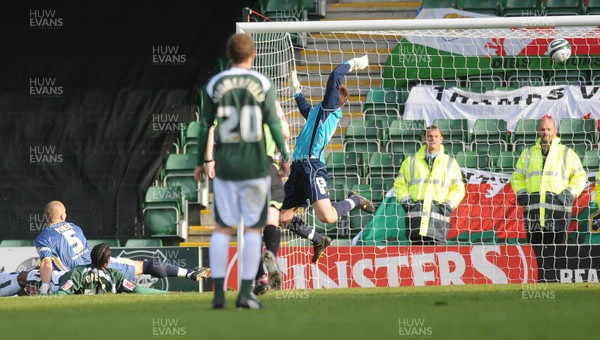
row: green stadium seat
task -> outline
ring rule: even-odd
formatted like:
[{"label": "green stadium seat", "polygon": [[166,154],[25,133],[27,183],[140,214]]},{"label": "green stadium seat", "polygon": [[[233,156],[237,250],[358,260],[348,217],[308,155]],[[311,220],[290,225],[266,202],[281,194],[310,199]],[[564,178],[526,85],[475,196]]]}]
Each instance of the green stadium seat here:
[{"label": "green stadium seat", "polygon": [[574,151],[578,156],[582,162],[583,163],[585,156],[586,151],[591,149],[591,146],[587,144],[583,143],[570,143],[566,142],[562,143],[562,140],[561,143],[567,146],[574,150]]},{"label": "green stadium seat", "polygon": [[387,175],[383,176],[375,176],[370,178],[369,185],[374,194],[375,198],[377,202],[381,201],[388,191],[394,188],[395,176],[391,175]]},{"label": "green stadium seat", "polygon": [[422,4],[422,8],[457,8],[457,4],[455,0],[423,0]]},{"label": "green stadium seat", "polygon": [[600,159],[599,150],[586,150],[582,162],[582,164],[586,172],[596,172],[600,170]]},{"label": "green stadium seat", "polygon": [[460,9],[466,11],[484,14],[497,16],[501,14],[501,6],[497,0],[462,0],[462,3],[460,0],[459,3]]},{"label": "green stadium seat", "polygon": [[197,138],[199,134],[200,128],[200,122],[196,121],[193,121],[188,124],[185,135],[185,139],[183,143],[183,153],[188,154],[198,154],[197,142]]},{"label": "green stadium seat", "polygon": [[584,14],[584,7],[583,0],[546,0],[544,6],[544,11],[546,16],[554,16],[573,15],[577,15]]},{"label": "green stadium seat", "polygon": [[360,176],[360,170],[362,162],[360,154],[351,152],[331,152],[326,160],[326,165],[329,175],[336,175],[340,174]]},{"label": "green stadium seat", "polygon": [[508,86],[518,88],[529,86],[545,86],[545,80],[541,74],[529,74],[531,75],[523,74],[514,74],[509,76],[508,81]]},{"label": "green stadium seat", "polygon": [[87,240],[88,244],[88,247],[91,249],[96,245],[103,243],[107,244],[110,247],[120,247],[120,241],[117,239],[89,239]]},{"label": "green stadium seat", "polygon": [[330,175],[328,181],[328,188],[330,196],[331,201],[341,201],[347,198],[348,194],[351,190],[353,186],[359,184],[359,177],[352,176],[348,177],[344,175]]},{"label": "green stadium seat", "polygon": [[0,247],[33,247],[34,245],[34,240],[21,240],[14,239],[10,240],[4,240],[0,241]]},{"label": "green stadium seat", "polygon": [[349,215],[350,233],[351,238],[356,235],[373,219],[373,215],[365,212],[359,209],[355,209],[350,211]]},{"label": "green stadium seat", "polygon": [[193,172],[197,164],[198,154],[170,154],[167,160],[162,178],[164,186],[170,187],[177,186],[181,186],[184,197],[189,201],[198,202],[198,182],[194,179]]},{"label": "green stadium seat", "polygon": [[458,143],[463,144],[463,149],[470,140],[469,121],[466,119],[435,119],[432,125],[437,126],[440,130],[444,138],[444,143],[450,143],[454,144]]},{"label": "green stadium seat", "polygon": [[583,70],[552,70],[549,74],[548,85],[574,85],[578,86],[587,84],[587,73]]},{"label": "green stadium seat", "polygon": [[513,151],[502,151],[495,159],[495,163],[493,163],[493,171],[500,172],[510,173],[514,171],[515,166],[520,155],[520,154]]},{"label": "green stadium seat", "polygon": [[161,235],[176,235],[178,224],[182,217],[183,213],[183,195],[180,187],[162,187],[152,186],[148,188],[143,206],[143,214],[145,222],[152,236]]},{"label": "green stadium seat", "polygon": [[583,143],[591,145],[596,144],[598,140],[597,125],[597,121],[594,119],[571,118],[560,119],[560,124],[558,128],[558,134],[561,139],[561,142],[566,143],[572,143],[574,144]]},{"label": "green stadium seat", "polygon": [[263,4],[262,9],[262,13],[267,17],[275,21],[298,21],[303,19],[302,15],[301,4],[301,0],[269,0]]},{"label": "green stadium seat", "polygon": [[455,158],[459,166],[462,167],[484,170],[488,168],[489,161],[489,157],[485,154],[479,155],[474,151],[465,151],[457,154]]},{"label": "green stadium seat", "polygon": [[444,148],[444,152],[449,155],[454,156],[460,152],[465,151],[465,146],[463,143],[457,142],[443,142],[442,144]]},{"label": "green stadium seat", "polygon": [[461,83],[460,79],[438,79],[430,81],[431,85],[437,86],[441,86],[445,88],[459,87]]},{"label": "green stadium seat", "polygon": [[382,88],[370,88],[367,93],[363,107],[363,111],[365,120],[382,120],[388,125],[392,120],[400,119],[403,112],[404,105],[408,97],[408,92],[405,90],[395,90],[397,89],[390,90]]},{"label": "green stadium seat", "polygon": [[[473,151],[479,155],[487,155],[491,161],[491,157],[495,156],[494,161],[498,156],[502,152],[506,151],[504,144],[489,144],[485,142],[475,142],[472,146],[471,151]],[[494,163],[495,162],[490,162],[489,167],[493,167]]]},{"label": "green stadium seat", "polygon": [[392,153],[386,152],[384,153],[374,153],[370,155],[368,164],[367,179],[374,176],[391,175],[393,176],[397,174],[404,159],[404,155],[402,154]]},{"label": "green stadium seat", "polygon": [[479,119],[475,121],[473,130],[472,139],[472,150],[475,144],[502,144],[505,151],[507,147],[507,122],[502,119]]},{"label": "green stadium seat", "polygon": [[529,16],[542,16],[541,0],[503,0],[503,16],[507,17],[512,16],[526,17]]},{"label": "green stadium seat", "polygon": [[538,120],[534,119],[522,119],[516,122],[515,129],[511,136],[513,145],[517,144],[532,145],[536,142],[538,137],[537,130]]},{"label": "green stadium seat", "polygon": [[588,0],[586,8],[585,14],[590,15],[600,15],[600,0]]},{"label": "green stadium seat", "polygon": [[378,121],[372,121],[352,120],[348,125],[344,139],[343,145],[344,151],[367,153],[380,152],[380,140],[384,139],[383,127],[378,127]]},{"label": "green stadium seat", "polygon": [[308,19],[319,19],[325,17],[325,13],[326,11],[325,7],[326,3],[326,0],[301,0],[301,6],[302,10],[306,11]]},{"label": "green stadium seat", "polygon": [[378,204],[376,203],[383,201],[383,193],[379,191],[376,191],[372,190],[371,186],[367,184],[358,184],[353,187],[352,190],[369,199],[376,205]]},{"label": "green stadium seat", "polygon": [[141,248],[142,247],[162,247],[163,243],[161,239],[128,239],[126,242],[125,247],[131,247],[129,248],[137,247]]},{"label": "green stadium seat", "polygon": [[388,135],[389,140],[386,145],[387,152],[400,153],[407,155],[414,154],[421,147],[425,130],[425,120],[395,120],[392,121]]},{"label": "green stadium seat", "polygon": [[[481,76],[469,77],[466,82],[466,86],[473,88],[479,88],[487,90],[493,90],[504,85],[504,80],[500,76],[496,75],[490,75],[488,76]],[[476,91],[479,92],[486,92],[484,91]]]}]

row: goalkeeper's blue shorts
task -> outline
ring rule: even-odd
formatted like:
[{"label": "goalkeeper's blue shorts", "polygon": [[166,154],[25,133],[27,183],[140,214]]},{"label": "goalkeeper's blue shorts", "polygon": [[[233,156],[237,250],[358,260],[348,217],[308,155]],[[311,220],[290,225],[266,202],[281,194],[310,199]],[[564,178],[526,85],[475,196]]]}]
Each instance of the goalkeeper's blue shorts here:
[{"label": "goalkeeper's blue shorts", "polygon": [[312,203],[318,200],[330,198],[327,185],[328,181],[328,175],[326,167],[318,158],[312,158],[311,159],[297,160],[292,163],[290,175],[284,186],[285,194],[285,198],[282,207],[283,210],[299,207],[304,207],[308,206],[308,201]]}]

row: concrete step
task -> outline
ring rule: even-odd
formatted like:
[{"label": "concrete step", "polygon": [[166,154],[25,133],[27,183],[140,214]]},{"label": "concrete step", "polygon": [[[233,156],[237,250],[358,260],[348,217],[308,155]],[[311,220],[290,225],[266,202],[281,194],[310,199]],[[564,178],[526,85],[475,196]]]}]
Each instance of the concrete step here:
[{"label": "concrete step", "polygon": [[211,235],[214,230],[215,230],[215,226],[211,225],[199,225],[197,226],[190,226],[188,229],[188,235]]},{"label": "concrete step", "polygon": [[363,49],[359,48],[354,50],[345,50],[325,49],[320,47],[317,49],[306,49],[301,51],[301,57],[304,62],[308,64],[317,62],[318,63],[328,63],[336,65],[340,64],[353,58],[368,55],[369,59],[369,64],[385,64],[393,49],[386,47],[387,48],[367,49]]},{"label": "concrete step", "polygon": [[341,19],[352,20],[356,19],[361,20],[376,18],[394,19],[401,18],[415,18],[417,10],[421,5],[421,1],[379,1],[367,2],[364,1],[360,2],[333,3],[327,5],[327,19]]},{"label": "concrete step", "polygon": [[209,209],[205,209],[200,211],[200,224],[203,225],[207,226],[216,225],[215,221],[213,211]]}]

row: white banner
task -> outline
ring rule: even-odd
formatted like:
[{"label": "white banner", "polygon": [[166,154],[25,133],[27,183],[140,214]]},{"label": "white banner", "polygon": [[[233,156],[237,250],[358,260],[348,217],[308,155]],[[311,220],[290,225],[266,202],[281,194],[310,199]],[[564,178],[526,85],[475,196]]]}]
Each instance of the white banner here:
[{"label": "white banner", "polygon": [[40,262],[37,252],[35,247],[0,247],[0,270],[3,266],[5,272],[15,272],[22,271],[28,268],[35,266],[39,266]]},{"label": "white banner", "polygon": [[466,92],[458,88],[445,88],[429,85],[419,85],[411,89],[405,108],[404,119],[425,119],[427,124],[432,124],[435,119],[468,119],[472,129],[474,122],[478,119],[493,118],[500,118],[507,121],[509,131],[513,131],[518,120],[525,119],[538,119],[545,115],[551,115],[557,124],[564,118],[580,118],[584,116],[594,119],[600,119],[600,86],[559,86],[525,87],[510,91],[500,91],[496,90],[483,93]]}]

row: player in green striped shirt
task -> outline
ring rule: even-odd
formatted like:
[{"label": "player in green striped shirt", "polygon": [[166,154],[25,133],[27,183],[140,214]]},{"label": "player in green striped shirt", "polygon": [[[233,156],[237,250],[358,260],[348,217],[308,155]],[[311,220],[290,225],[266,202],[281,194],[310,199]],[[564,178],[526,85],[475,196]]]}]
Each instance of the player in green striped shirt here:
[{"label": "player in green striped shirt", "polygon": [[241,258],[243,265],[242,273],[238,273],[243,281],[236,303],[236,307],[255,309],[262,308],[261,304],[252,293],[252,285],[259,265],[262,242],[262,229],[265,225],[270,197],[270,185],[269,158],[266,153],[263,124],[268,125],[274,140],[282,155],[282,172],[289,173],[288,155],[281,129],[281,122],[276,113],[276,89],[270,80],[264,75],[251,69],[256,53],[253,40],[249,34],[238,33],[232,36],[227,43],[227,53],[232,62],[231,68],[216,75],[209,81],[202,93],[202,104],[198,142],[198,150],[206,150],[209,129],[216,121],[218,125],[214,131],[215,144],[214,159],[203,159],[205,154],[199,153],[198,165],[194,172],[197,180],[204,181],[204,164],[215,161],[215,169],[216,175],[213,183],[215,219],[218,225],[211,237],[209,252],[214,288],[213,309],[225,308],[224,281],[229,255],[229,243],[232,227],[244,223],[244,249]]},{"label": "player in green striped shirt", "polygon": [[91,252],[91,264],[86,266],[77,266],[60,277],[58,291],[50,294],[57,295],[84,294],[88,295],[114,293],[131,293],[158,294],[167,293],[166,291],[142,287],[126,279],[125,275],[121,272],[115,269],[107,268],[111,255],[111,250],[107,244],[103,243],[95,246]]}]

